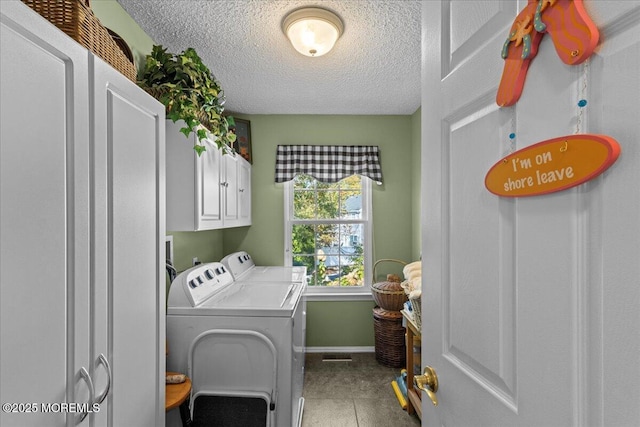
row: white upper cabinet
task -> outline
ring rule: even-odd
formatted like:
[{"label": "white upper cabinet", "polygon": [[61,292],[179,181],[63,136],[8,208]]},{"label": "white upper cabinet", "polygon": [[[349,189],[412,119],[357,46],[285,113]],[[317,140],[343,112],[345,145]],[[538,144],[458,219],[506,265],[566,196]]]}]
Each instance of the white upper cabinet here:
[{"label": "white upper cabinet", "polygon": [[206,146],[206,150],[199,157],[192,147],[198,142],[194,133],[186,137],[180,132],[182,122],[174,123],[167,119],[166,124],[167,148],[167,231],[199,231],[251,225],[251,165],[240,156],[228,153],[223,153],[212,139],[206,139],[201,142]]}]

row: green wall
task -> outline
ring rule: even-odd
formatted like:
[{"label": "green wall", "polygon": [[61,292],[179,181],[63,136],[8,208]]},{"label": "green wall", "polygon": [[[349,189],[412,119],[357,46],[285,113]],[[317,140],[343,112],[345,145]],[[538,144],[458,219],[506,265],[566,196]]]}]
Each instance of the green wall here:
[{"label": "green wall", "polygon": [[154,42],[135,22],[120,5],[116,0],[92,0],[90,4],[94,13],[103,25],[115,32],[126,41],[133,53],[135,63],[138,70],[142,69],[147,54],[150,53]]},{"label": "green wall", "polygon": [[[412,196],[419,188],[419,179],[415,181],[413,172],[415,120],[420,118],[420,114],[409,116],[341,116],[307,115],[240,115],[251,121],[253,167],[252,172],[252,208],[253,222],[251,227],[225,230],[223,246],[225,254],[242,248],[251,253],[257,264],[276,265],[284,263],[284,185],[274,183],[275,156],[277,144],[335,144],[376,145],[380,147],[384,183],[380,186],[374,184],[372,197],[374,229],[374,259],[393,258],[409,262],[414,260],[414,242],[419,240],[412,231],[414,205],[419,206],[419,197]],[[357,346],[374,346],[372,309],[375,303],[370,299],[365,301],[336,302],[332,301],[312,301],[308,302],[307,333],[307,347]],[[380,263],[377,274],[401,273],[401,264]]]},{"label": "green wall", "polygon": [[[174,256],[176,268],[180,271],[190,267],[193,257],[197,257],[203,262],[218,260],[227,254],[241,249],[249,251],[258,264],[270,265],[282,264],[284,259],[284,185],[274,183],[275,152],[277,144],[343,144],[380,146],[384,185],[373,185],[374,249],[373,259],[392,258],[409,262],[418,259],[420,252],[420,110],[411,115],[393,116],[273,115],[237,115],[251,121],[253,166],[252,171],[252,226],[204,232],[166,232],[174,238]],[[365,347],[374,345],[372,309],[375,303],[368,299],[361,301],[309,301],[307,313],[307,347]],[[115,0],[92,0],[92,8],[104,25],[112,29],[127,41],[136,57],[136,65],[140,69],[154,42],[144,33]],[[386,262],[378,267],[377,274],[400,273],[401,267]]]},{"label": "green wall", "polygon": [[252,171],[252,202],[253,226],[247,229],[225,230],[223,248],[227,253],[239,248],[246,248],[258,264],[282,264],[284,260],[284,185],[274,183],[276,145],[281,144],[315,144],[378,145],[381,150],[381,157],[384,185],[373,184],[372,199],[374,223],[374,259],[387,258],[396,258],[410,262],[412,257],[411,241],[412,203],[411,147],[412,135],[411,116],[335,116],[313,115],[254,115],[245,117],[251,121],[253,166]]},{"label": "green wall", "polygon": [[374,346],[374,332],[372,310],[375,306],[375,301],[369,301],[323,302],[317,301],[307,303],[307,324],[306,347],[367,347]]},{"label": "green wall", "polygon": [[174,266],[179,271],[184,271],[192,266],[193,257],[198,257],[199,261],[204,263],[208,262],[219,261],[225,254],[222,247],[223,237],[223,230],[215,230],[195,232],[177,232],[168,230],[167,235],[173,235],[174,255]]},{"label": "green wall", "polygon": [[411,162],[411,175],[412,185],[411,189],[412,209],[412,223],[411,227],[412,241],[412,261],[420,260],[421,254],[421,223],[420,219],[421,205],[421,116],[421,107],[411,117],[412,128],[411,143],[411,151],[412,155]]}]

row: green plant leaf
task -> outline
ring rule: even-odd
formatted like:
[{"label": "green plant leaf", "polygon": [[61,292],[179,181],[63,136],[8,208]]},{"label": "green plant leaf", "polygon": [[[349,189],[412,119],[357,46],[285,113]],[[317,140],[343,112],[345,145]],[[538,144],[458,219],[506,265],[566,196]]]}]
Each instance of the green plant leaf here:
[{"label": "green plant leaf", "polygon": [[196,144],[193,148],[200,157],[202,153],[206,151],[206,147],[204,145]]},{"label": "green plant leaf", "polygon": [[200,128],[197,131],[197,135],[199,140],[203,140],[203,139],[207,138],[207,133],[206,129]]},{"label": "green plant leaf", "polygon": [[188,139],[189,134],[191,133],[191,129],[188,127],[182,127],[180,130],[181,134],[182,132]]},{"label": "green plant leaf", "polygon": [[165,106],[167,118],[174,121],[183,120],[186,125],[180,131],[188,137],[191,133],[195,133],[199,141],[206,138],[207,131],[201,127],[201,117],[209,131],[216,139],[216,144],[220,147],[235,141],[235,135],[229,131],[229,124],[223,116],[225,99],[223,91],[219,83],[194,49],[189,47],[179,54],[170,53],[162,45],[154,45],[151,52],[146,58],[142,75],[138,83],[142,87],[146,89],[155,88],[153,92]]}]

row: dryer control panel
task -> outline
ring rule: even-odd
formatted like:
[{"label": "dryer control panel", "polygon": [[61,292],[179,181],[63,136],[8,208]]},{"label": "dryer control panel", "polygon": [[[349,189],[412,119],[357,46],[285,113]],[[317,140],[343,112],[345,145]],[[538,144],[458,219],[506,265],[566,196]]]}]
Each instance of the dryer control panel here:
[{"label": "dryer control panel", "polygon": [[236,278],[240,277],[243,273],[252,268],[255,264],[252,258],[247,252],[243,251],[232,253],[224,257],[221,262],[228,267],[234,277]]},{"label": "dryer control panel", "polygon": [[228,286],[233,283],[233,277],[227,267],[218,261],[212,263],[202,264],[191,268],[181,273],[174,281],[171,287],[169,297],[169,306],[184,306],[187,301],[191,307],[197,306]]}]

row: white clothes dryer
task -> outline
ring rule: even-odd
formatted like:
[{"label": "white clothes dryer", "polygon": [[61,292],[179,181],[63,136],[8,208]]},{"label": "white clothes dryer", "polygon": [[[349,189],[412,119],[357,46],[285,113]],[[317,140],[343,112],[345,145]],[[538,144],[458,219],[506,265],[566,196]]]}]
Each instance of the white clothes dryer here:
[{"label": "white clothes dryer", "polygon": [[228,268],[223,263],[215,262],[196,266],[178,275],[170,288],[167,311],[167,337],[169,349],[166,370],[187,373],[193,382],[190,406],[191,416],[198,397],[213,396],[241,397],[265,399],[267,426],[300,426],[304,404],[302,393],[304,377],[304,342],[306,330],[306,302],[304,296],[306,281],[280,281],[234,280]]},{"label": "white clothes dryer", "polygon": [[302,266],[284,267],[286,266],[256,266],[251,256],[245,251],[239,251],[225,256],[221,261],[231,272],[235,280],[284,281],[289,280],[295,282],[307,282],[306,275],[307,271],[306,267]]}]

